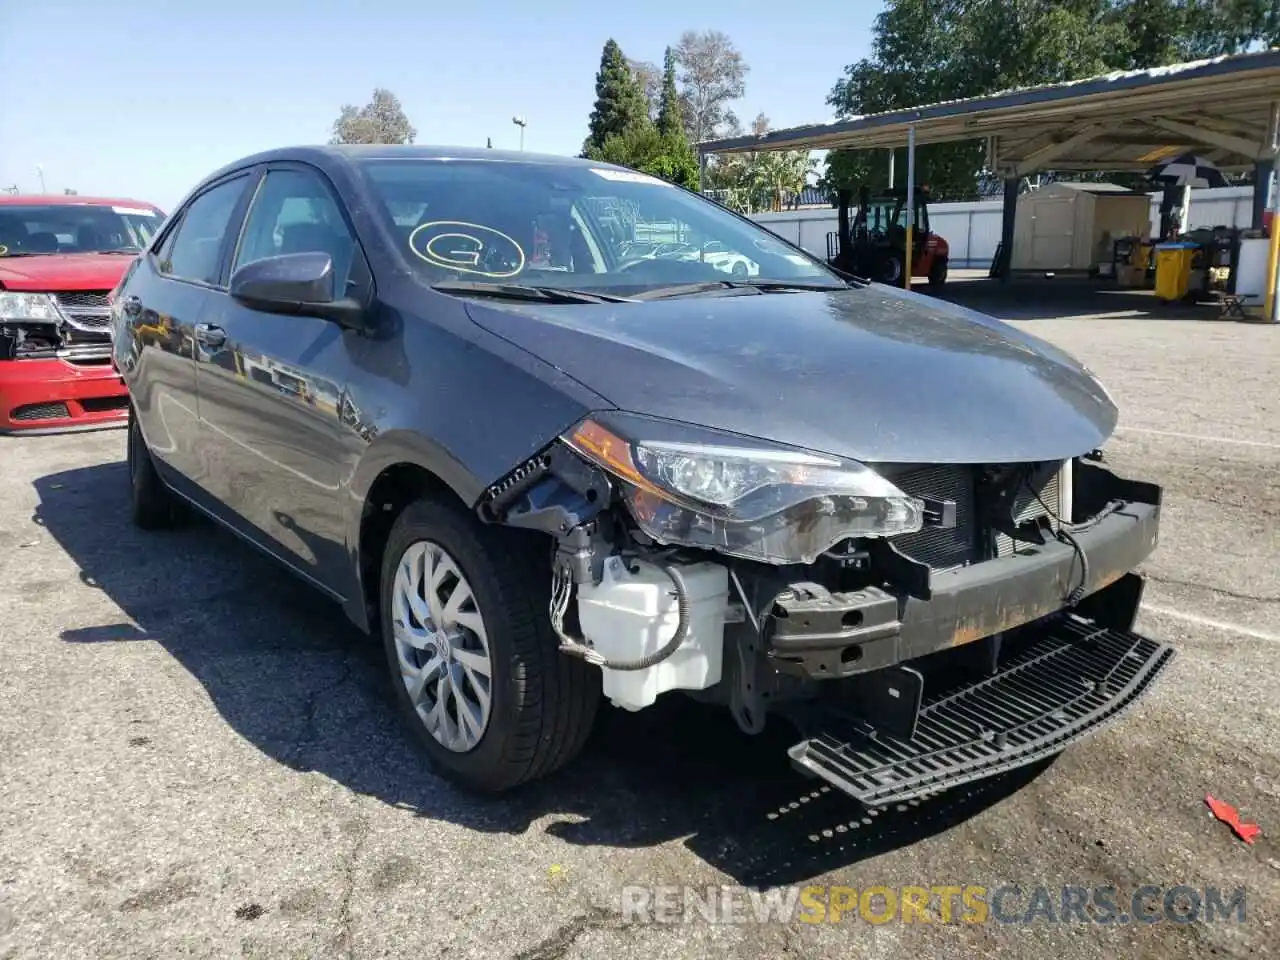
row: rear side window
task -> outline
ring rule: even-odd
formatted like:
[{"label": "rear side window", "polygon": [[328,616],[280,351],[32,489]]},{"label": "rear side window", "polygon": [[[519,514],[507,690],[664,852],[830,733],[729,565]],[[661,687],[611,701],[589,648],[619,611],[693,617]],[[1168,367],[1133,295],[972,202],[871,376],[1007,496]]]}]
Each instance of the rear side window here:
[{"label": "rear side window", "polygon": [[219,277],[220,251],[231,219],[246,182],[246,177],[242,176],[215,186],[195,199],[186,210],[172,238],[165,243],[159,268],[161,273],[175,278],[216,285]]}]

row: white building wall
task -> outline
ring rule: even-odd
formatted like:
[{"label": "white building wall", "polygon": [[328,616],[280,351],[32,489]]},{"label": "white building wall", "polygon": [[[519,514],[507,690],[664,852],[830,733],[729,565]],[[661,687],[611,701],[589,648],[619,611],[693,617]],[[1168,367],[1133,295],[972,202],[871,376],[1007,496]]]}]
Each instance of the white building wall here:
[{"label": "white building wall", "polygon": [[[1003,200],[988,200],[972,202],[930,204],[929,213],[932,229],[947,240],[950,246],[952,266],[985,268],[990,265],[1000,240]],[[825,258],[827,254],[827,235],[836,231],[838,220],[835,208],[825,209],[757,213],[750,218],[816,256]],[[1219,226],[1248,227],[1251,219],[1252,186],[1192,190],[1190,226],[1194,228]],[[1151,234],[1156,236],[1159,226],[1159,194],[1153,194],[1151,201]]]}]

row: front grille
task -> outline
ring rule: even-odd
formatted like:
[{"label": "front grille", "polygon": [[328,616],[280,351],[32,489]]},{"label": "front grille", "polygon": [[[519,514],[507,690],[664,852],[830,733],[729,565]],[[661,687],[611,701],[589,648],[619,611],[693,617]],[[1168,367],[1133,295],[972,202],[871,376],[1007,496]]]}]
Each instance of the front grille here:
[{"label": "front grille", "polygon": [[9,416],[12,421],[26,422],[53,419],[64,419],[70,416],[69,411],[65,403],[59,402],[47,402],[23,405],[15,408]]},{"label": "front grille", "polygon": [[57,293],[53,295],[59,307],[71,326],[81,330],[95,332],[105,332],[110,326],[111,317],[108,291],[78,291]]},{"label": "front grille", "polygon": [[100,292],[92,291],[79,291],[77,292],[65,292],[55,294],[60,306],[65,308],[88,307],[109,307],[109,292],[105,291]]}]

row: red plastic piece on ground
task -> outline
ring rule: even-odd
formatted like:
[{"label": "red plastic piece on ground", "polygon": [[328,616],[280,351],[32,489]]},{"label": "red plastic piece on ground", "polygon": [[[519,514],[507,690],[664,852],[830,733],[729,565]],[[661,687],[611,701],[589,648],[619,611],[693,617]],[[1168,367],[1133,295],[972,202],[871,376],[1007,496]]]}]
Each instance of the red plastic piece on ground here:
[{"label": "red plastic piece on ground", "polygon": [[1233,806],[1218,800],[1211,795],[1206,795],[1205,801],[1215,818],[1228,825],[1239,838],[1247,844],[1252,844],[1255,838],[1262,832],[1257,824],[1241,822],[1238,812]]}]

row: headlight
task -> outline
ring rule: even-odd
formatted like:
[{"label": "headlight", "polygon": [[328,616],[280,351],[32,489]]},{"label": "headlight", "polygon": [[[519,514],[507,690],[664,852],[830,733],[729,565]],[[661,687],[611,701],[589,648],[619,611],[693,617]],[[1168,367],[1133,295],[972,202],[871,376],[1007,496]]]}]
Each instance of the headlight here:
[{"label": "headlight", "polygon": [[[822,553],[846,538],[887,537],[918,531],[923,526],[924,506],[865,465],[853,461],[752,441],[726,438],[677,424],[674,431],[637,417],[624,437],[614,425],[621,418],[611,414],[609,428],[596,419],[585,419],[561,438],[566,444],[622,481],[623,496],[639,528],[658,543],[702,548],[773,564],[811,563]],[[669,436],[672,432],[704,434],[706,442]]]},{"label": "headlight", "polygon": [[42,293],[0,292],[0,321],[12,321],[58,323],[62,318],[60,312],[50,296]]}]

